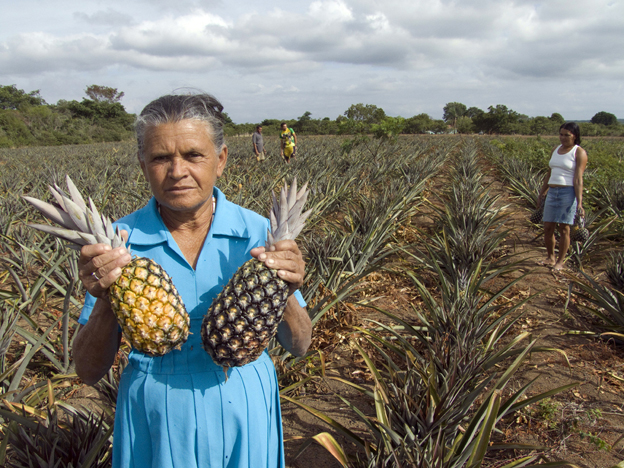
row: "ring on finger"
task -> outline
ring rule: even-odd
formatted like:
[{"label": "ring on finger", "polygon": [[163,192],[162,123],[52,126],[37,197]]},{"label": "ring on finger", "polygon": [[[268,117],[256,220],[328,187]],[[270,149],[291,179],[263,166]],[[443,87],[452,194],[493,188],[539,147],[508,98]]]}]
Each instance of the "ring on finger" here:
[{"label": "ring on finger", "polygon": [[97,274],[97,270],[93,272],[92,275],[96,280],[97,281],[99,281],[101,279]]}]

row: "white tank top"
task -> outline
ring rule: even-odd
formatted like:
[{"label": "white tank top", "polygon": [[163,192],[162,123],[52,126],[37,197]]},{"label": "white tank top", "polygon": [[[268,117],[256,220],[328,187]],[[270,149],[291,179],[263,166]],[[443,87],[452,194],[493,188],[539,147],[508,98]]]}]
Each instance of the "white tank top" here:
[{"label": "white tank top", "polygon": [[576,145],[568,152],[564,154],[559,154],[558,152],[562,145],[559,145],[553,152],[549,164],[551,170],[551,174],[548,183],[550,185],[555,185],[574,186],[574,176],[576,165],[576,151],[579,145]]}]

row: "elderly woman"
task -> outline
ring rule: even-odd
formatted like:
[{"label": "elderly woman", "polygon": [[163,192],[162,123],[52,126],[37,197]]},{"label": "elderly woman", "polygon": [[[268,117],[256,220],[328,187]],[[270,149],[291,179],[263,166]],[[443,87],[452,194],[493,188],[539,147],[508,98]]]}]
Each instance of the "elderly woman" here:
[{"label": "elderly woman", "polygon": [[[584,216],[584,210],[582,205],[583,189],[583,176],[588,160],[586,151],[579,146],[581,142],[579,126],[574,122],[568,122],[561,125],[559,132],[560,145],[553,149],[549,164],[550,168],[544,180],[539,196],[540,205],[545,199],[543,216],[545,243],[548,257],[541,263],[552,267],[555,272],[563,269],[566,255],[570,244],[570,226],[574,224],[575,215],[578,210],[579,216]],[[558,225],[560,234],[558,256],[555,256],[555,229]]]},{"label": "elderly woman", "polygon": [[[133,349],[120,381],[114,428],[113,467],[284,467],[284,459],[280,406],[276,371],[266,350],[257,361],[232,370],[226,384],[223,371],[202,348],[200,333],[201,321],[213,299],[241,265],[252,256],[278,271],[278,275],[290,284],[290,294],[277,337],[284,348],[296,355],[304,355],[311,341],[311,323],[298,289],[304,279],[304,261],[295,241],[282,241],[269,251],[262,247],[266,239],[268,220],[228,201],[215,184],[226,166],[228,150],[224,142],[222,105],[211,95],[177,95],[161,97],[148,105],[137,118],[138,159],[153,195],[147,205],[117,222],[136,254],[156,261],[168,272],[181,295],[191,319],[191,335],[182,348],[160,357],[152,357]],[[89,293],[80,318],[81,327],[74,342],[74,358],[78,375],[88,384],[95,384],[112,366],[120,345],[121,333],[106,292],[131,258],[123,248],[112,249],[103,244],[82,247],[79,263],[80,277]]]}]

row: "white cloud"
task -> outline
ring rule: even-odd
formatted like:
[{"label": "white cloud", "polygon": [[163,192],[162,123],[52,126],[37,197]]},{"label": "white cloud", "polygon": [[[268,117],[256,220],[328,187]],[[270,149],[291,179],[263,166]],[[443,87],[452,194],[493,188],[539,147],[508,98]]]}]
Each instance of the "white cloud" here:
[{"label": "white cloud", "polygon": [[109,7],[105,10],[100,10],[90,14],[83,12],[74,12],[73,15],[77,20],[93,25],[107,25],[111,26],[128,25],[133,23],[132,16],[123,13]]},{"label": "white cloud", "polygon": [[[297,116],[310,109],[318,117],[324,104],[333,118],[355,101],[391,106],[404,116],[424,111],[439,114],[445,102],[460,101],[483,107],[501,102],[526,114],[570,99],[570,88],[597,101],[585,103],[590,118],[596,111],[592,106],[611,104],[610,112],[624,114],[621,82],[624,77],[624,3],[607,0],[550,1],[536,0],[385,0],[341,0],[293,1],[287,4],[244,0],[234,3],[217,0],[174,2],[170,0],[127,2],[110,0],[103,9],[101,2],[64,0],[49,6],[32,0],[23,0],[19,6],[4,8],[6,27],[0,27],[0,84],[15,83],[25,88],[35,88],[62,90],[62,85],[49,80],[72,84],[81,79],[88,85],[107,78],[126,92],[125,102],[143,99],[131,96],[132,89],[141,96],[182,86],[223,87],[225,96],[258,96],[260,111],[249,102],[237,103],[242,115],[291,110]],[[35,6],[40,10],[37,18],[25,13]]]},{"label": "white cloud", "polygon": [[387,32],[391,31],[391,26],[389,21],[385,14],[380,12],[376,12],[376,13],[366,16],[366,21],[370,24],[371,28],[377,31]]},{"label": "white cloud", "polygon": [[199,11],[194,14],[177,17],[166,17],[158,21],[147,21],[132,27],[125,27],[110,35],[110,41],[112,48],[116,50],[135,51],[154,56],[212,56],[219,55],[236,47],[227,37],[228,24],[221,18],[212,14]]},{"label": "white cloud", "polygon": [[315,1],[311,3],[308,12],[309,16],[322,23],[331,23],[335,22],[344,23],[352,21],[353,17],[351,9],[342,1],[338,0],[330,0],[326,1]]}]

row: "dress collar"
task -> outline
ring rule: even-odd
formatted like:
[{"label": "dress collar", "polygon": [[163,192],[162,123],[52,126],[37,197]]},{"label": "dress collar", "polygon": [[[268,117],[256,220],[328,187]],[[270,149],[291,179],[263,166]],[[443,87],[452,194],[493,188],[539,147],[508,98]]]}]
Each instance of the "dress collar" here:
[{"label": "dress collar", "polygon": [[[128,243],[132,245],[151,245],[168,242],[172,238],[159,213],[156,200],[153,196],[146,206],[138,211],[135,225],[131,226],[131,231]],[[241,216],[239,207],[226,199],[225,195],[216,186],[213,190],[213,195],[216,199],[216,209],[208,237],[216,235],[243,238],[250,238],[245,222]]]}]

